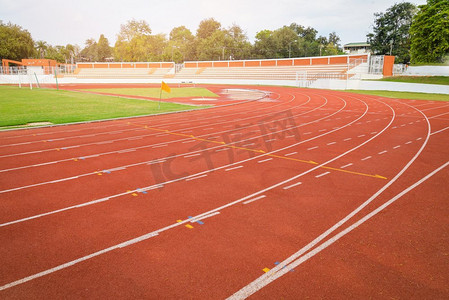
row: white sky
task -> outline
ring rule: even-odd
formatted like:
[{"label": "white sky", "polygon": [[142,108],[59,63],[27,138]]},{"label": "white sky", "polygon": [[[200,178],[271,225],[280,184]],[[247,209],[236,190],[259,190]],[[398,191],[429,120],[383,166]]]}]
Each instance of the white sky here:
[{"label": "white sky", "polygon": [[[0,20],[16,24],[29,31],[35,41],[43,40],[52,45],[79,44],[83,49],[86,39],[91,38],[98,40],[101,33],[105,35],[113,47],[121,25],[132,19],[147,21],[154,34],[161,33],[169,34],[174,27],[185,25],[194,35],[201,20],[212,17],[219,21],[225,29],[234,23],[240,26],[246,33],[252,43],[257,32],[266,29],[273,30],[294,22],[306,27],[310,26],[318,30],[318,35],[328,36],[333,30],[340,36],[342,45],[351,42],[365,41],[367,33],[371,31],[375,12],[382,12],[401,0],[259,0],[71,0],[0,0]],[[408,0],[417,5],[425,4],[426,0]]]}]

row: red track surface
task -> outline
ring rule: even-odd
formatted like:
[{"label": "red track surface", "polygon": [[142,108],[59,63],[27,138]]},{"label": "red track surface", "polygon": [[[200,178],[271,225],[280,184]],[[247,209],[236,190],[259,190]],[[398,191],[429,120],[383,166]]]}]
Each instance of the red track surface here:
[{"label": "red track surface", "polygon": [[[0,136],[0,298],[180,298],[221,299],[229,297],[276,298],[425,298],[440,299],[449,297],[449,207],[447,203],[449,175],[449,104],[444,102],[397,100],[329,91],[266,87],[246,87],[271,92],[270,98],[191,112],[113,121],[3,132]],[[224,87],[211,87],[216,92]]]}]

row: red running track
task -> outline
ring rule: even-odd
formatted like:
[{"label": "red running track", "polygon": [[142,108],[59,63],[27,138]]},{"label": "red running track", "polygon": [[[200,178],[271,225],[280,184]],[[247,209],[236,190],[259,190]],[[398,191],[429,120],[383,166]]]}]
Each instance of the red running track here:
[{"label": "red running track", "polygon": [[[272,87],[244,87],[266,92],[266,97],[251,101],[231,101],[232,105],[217,106],[206,110],[130,119],[4,132],[0,132],[0,294],[2,298],[208,298],[212,299],[273,298],[448,298],[449,209],[447,203],[449,171],[449,103],[392,99],[330,91]],[[215,93],[233,86],[213,86]],[[222,94],[219,104],[230,104]]]}]

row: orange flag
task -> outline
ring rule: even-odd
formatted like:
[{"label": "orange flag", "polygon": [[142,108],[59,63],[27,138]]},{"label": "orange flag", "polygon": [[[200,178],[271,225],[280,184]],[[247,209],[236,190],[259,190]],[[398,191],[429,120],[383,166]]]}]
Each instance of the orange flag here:
[{"label": "orange flag", "polygon": [[161,89],[162,90],[163,90],[167,92],[168,93],[172,92],[171,91],[170,87],[164,82],[162,80]]}]

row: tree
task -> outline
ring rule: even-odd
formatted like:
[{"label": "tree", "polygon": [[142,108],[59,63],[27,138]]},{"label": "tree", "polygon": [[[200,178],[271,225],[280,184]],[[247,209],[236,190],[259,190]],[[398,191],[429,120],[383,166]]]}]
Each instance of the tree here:
[{"label": "tree", "polygon": [[449,55],[449,1],[445,0],[428,0],[426,5],[419,6],[419,10],[413,19],[412,25],[410,29],[411,41],[411,58],[413,63],[424,63],[443,62],[445,56]]},{"label": "tree", "polygon": [[403,63],[408,63],[410,60],[410,39],[409,30],[412,23],[413,16],[416,12],[416,6],[408,2],[403,2],[392,5],[385,13],[380,12],[374,14],[375,18],[375,23],[373,27],[373,33],[368,33],[367,38],[368,42],[371,46],[372,51],[376,54],[387,55],[392,55],[396,56],[396,61]]},{"label": "tree", "polygon": [[257,32],[254,47],[254,54],[256,58],[273,58],[276,56],[277,50],[276,43],[273,37],[273,32],[269,30],[264,30]]},{"label": "tree", "polygon": [[298,55],[298,35],[294,30],[287,26],[283,26],[283,27],[278,29],[273,32],[273,38],[275,42],[277,50],[276,57],[281,58],[285,58],[294,57]]},{"label": "tree", "polygon": [[22,29],[21,27],[10,22],[5,24],[0,20],[0,59],[4,59],[19,60],[32,57],[35,55],[34,41],[33,40],[30,33],[26,30]]},{"label": "tree", "polygon": [[81,60],[86,61],[95,61],[97,56],[97,44],[95,40],[95,39],[92,38],[85,41],[85,47],[80,53]]},{"label": "tree", "polygon": [[251,54],[252,46],[242,28],[235,23],[225,31],[227,38],[227,49],[226,54],[233,59],[238,60],[245,59],[249,58]]},{"label": "tree", "polygon": [[46,51],[48,47],[48,46],[47,42],[40,40],[41,41],[37,41],[35,46],[40,58],[44,58]]},{"label": "tree", "polygon": [[209,18],[201,21],[197,30],[196,37],[199,39],[205,39],[209,37],[216,31],[221,30],[221,24],[213,18]]},{"label": "tree", "polygon": [[151,41],[151,30],[147,22],[143,20],[141,21],[132,20],[121,26],[121,29],[118,35],[114,50],[114,56],[116,60],[121,61],[128,61],[132,62],[137,61],[147,61],[151,57],[151,53],[149,53],[149,48]]},{"label": "tree", "polygon": [[109,42],[107,38],[102,34],[101,34],[99,38],[98,42],[96,45],[96,51],[95,60],[101,62],[105,62],[106,58],[110,58],[112,55],[112,50],[110,46],[109,47]]},{"label": "tree", "polygon": [[171,58],[168,60],[179,63],[186,60],[195,60],[196,46],[194,42],[195,38],[190,30],[183,26],[172,28],[169,37],[169,41],[165,50],[164,56]]}]

